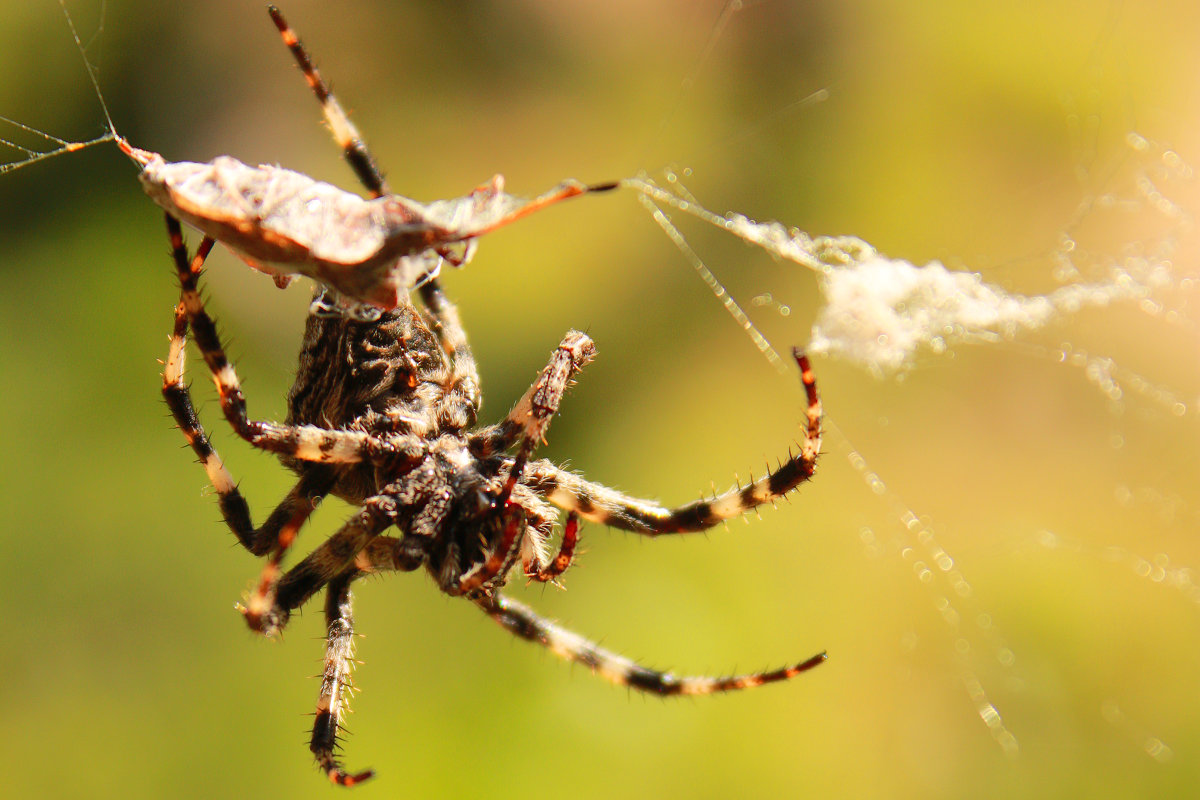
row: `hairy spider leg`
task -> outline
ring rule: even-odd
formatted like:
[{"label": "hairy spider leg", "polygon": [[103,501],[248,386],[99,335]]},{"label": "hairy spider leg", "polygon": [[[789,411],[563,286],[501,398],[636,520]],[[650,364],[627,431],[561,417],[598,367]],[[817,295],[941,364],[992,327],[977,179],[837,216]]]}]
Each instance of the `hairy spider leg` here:
[{"label": "hairy spider leg", "polygon": [[[167,358],[164,363],[162,394],[177,424],[204,468],[217,494],[222,516],[241,544],[254,555],[277,554],[276,563],[294,539],[299,529],[311,514],[317,502],[331,490],[335,476],[333,470],[323,465],[313,465],[304,472],[299,481],[259,528],[254,526],[247,502],[207,436],[192,403],[188,386],[185,380],[186,342],[188,332],[187,301],[182,297],[175,309],[174,322]],[[188,265],[189,275],[198,276],[213,245],[211,237],[205,237]]]},{"label": "hairy spider leg", "polygon": [[297,538],[300,529],[321,500],[332,488],[336,479],[335,469],[328,465],[306,465],[301,474],[300,480],[279,507],[293,509],[293,513],[279,528],[272,541],[265,542],[271,546],[254,589],[239,608],[251,629],[262,631],[264,617],[274,605],[274,594],[281,575],[281,564],[286,554]]},{"label": "hairy spider leg", "polygon": [[[254,620],[271,604],[282,558],[317,504],[332,488],[336,475],[330,466],[316,464],[307,466],[298,482],[258,529],[254,526],[248,504],[205,433],[191,400],[189,389],[185,381],[188,296],[182,296],[175,309],[174,324],[167,358],[164,364],[162,392],[176,422],[203,466],[217,492],[222,516],[241,544],[255,556],[271,554],[245,610],[252,627],[257,627]],[[205,236],[193,257],[188,263],[189,285],[192,292],[215,240]]]},{"label": "hairy spider leg", "polygon": [[349,695],[354,691],[352,677],[354,645],[354,628],[350,584],[355,577],[354,573],[347,573],[329,583],[324,611],[327,631],[324,663],[310,744],[310,749],[320,767],[332,783],[347,787],[356,785],[372,777],[374,773],[369,769],[354,774],[345,770],[335,753],[339,743],[343,717],[348,708]]},{"label": "hairy spider leg", "polygon": [[673,508],[666,508],[650,501],[634,498],[612,489],[592,482],[543,460],[529,464],[526,470],[526,482],[529,487],[552,503],[585,519],[647,536],[696,532],[710,528],[719,523],[739,516],[761,505],[783,497],[813,475],[821,443],[821,406],[812,369],[806,356],[797,351],[793,354],[800,369],[807,400],[805,436],[793,453],[775,469],[745,486],[734,487],[721,494]]},{"label": "hairy spider leg", "polygon": [[320,767],[332,783],[347,787],[356,785],[374,776],[374,771],[369,769],[356,773],[347,772],[336,753],[342,737],[344,716],[348,713],[350,695],[355,691],[352,679],[354,661],[354,627],[350,586],[353,581],[367,574],[383,571],[408,570],[407,566],[401,566],[397,555],[401,550],[401,539],[389,536],[376,536],[355,559],[354,565],[328,583],[326,595],[325,616],[327,634],[321,681],[310,742],[310,749]]},{"label": "hairy spider leg", "polygon": [[[319,103],[337,145],[358,179],[374,198],[392,193],[376,162],[362,136],[320,74],[303,44],[276,6],[269,5],[268,12]],[[423,304],[433,320],[431,328],[438,337],[444,351],[450,357],[453,369],[450,380],[468,400],[473,411],[478,411],[481,397],[477,366],[456,308],[445,295],[435,275],[422,283],[418,290]]]},{"label": "hairy spider leg", "polygon": [[[747,689],[792,678],[823,663],[828,656],[821,652],[801,662],[773,670],[723,677],[697,676],[680,677],[668,672],[651,669],[610,651],[540,616],[527,606],[502,595],[480,595],[473,598],[477,606],[508,631],[519,637],[542,645],[561,658],[586,665],[596,674],[614,683],[640,691],[664,696],[683,695],[701,695]],[[379,545],[363,551],[365,557],[356,562],[357,577],[367,573],[392,569],[391,554],[400,542],[389,537],[380,537],[372,544]]]},{"label": "hairy spider leg", "polygon": [[349,709],[348,700],[355,690],[352,679],[354,661],[354,629],[350,583],[364,575],[384,571],[410,571],[420,565],[420,561],[406,561],[402,539],[380,535],[371,540],[355,559],[353,566],[331,581],[327,587],[325,613],[327,633],[322,675],[310,745],[310,749],[318,764],[332,783],[349,787],[373,777],[374,773],[371,769],[352,774],[345,769],[335,754],[344,729],[342,721]]},{"label": "hairy spider leg", "polygon": [[[541,616],[524,604],[498,593],[493,595],[478,595],[472,599],[481,610],[512,634],[545,647],[562,659],[586,665],[595,674],[614,683],[640,691],[664,696],[709,694],[747,689],[789,679],[820,665],[828,658],[824,651],[799,662],[777,669],[726,677],[696,676],[680,677],[671,673],[652,669],[612,652]],[[337,580],[354,580],[366,574],[394,570],[392,555],[400,543],[396,538],[379,536],[356,563],[353,572],[340,576]]]},{"label": "hairy spider leg", "polygon": [[[282,576],[277,585],[273,607],[263,616],[262,632],[274,636],[285,626],[292,611],[305,603],[311,596],[347,571],[355,568],[360,556],[384,530],[396,523],[398,511],[405,499],[396,489],[395,485],[390,485],[377,495],[367,499],[354,516],[320,546]],[[400,550],[390,554],[390,570],[410,571],[422,565],[421,559],[406,559]]]}]

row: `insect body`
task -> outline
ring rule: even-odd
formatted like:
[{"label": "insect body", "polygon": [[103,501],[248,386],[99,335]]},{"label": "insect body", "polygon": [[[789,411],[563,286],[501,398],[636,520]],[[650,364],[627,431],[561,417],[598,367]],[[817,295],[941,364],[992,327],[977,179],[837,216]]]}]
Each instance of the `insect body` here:
[{"label": "insect body", "polygon": [[[84,63],[106,118],[109,133],[82,144],[57,140],[61,147],[50,153],[34,153],[21,165],[111,140],[140,168],[140,180],[146,193],[171,216],[185,222],[230,249],[253,268],[273,276],[282,288],[296,275],[309,276],[327,288],[321,310],[338,310],[364,318],[378,318],[379,311],[397,308],[408,291],[436,277],[444,261],[459,267],[471,258],[478,237],[568,198],[616,189],[620,182],[589,185],[570,179],[530,201],[504,193],[503,177],[497,174],[464,197],[423,203],[387,191],[358,133],[325,86],[314,86],[336,138],[347,141],[346,157],[373,196],[368,200],[297,172],[270,165],[250,166],[226,155],[207,163],[169,162],[160,154],[131,146],[115,129],[93,67],[84,55]],[[270,13],[307,76],[317,71],[274,7]],[[82,55],[83,45],[64,4],[64,13]],[[17,165],[0,165],[2,172]]]},{"label": "insect body", "polygon": [[135,148],[118,136],[119,147],[141,167],[140,179],[146,193],[165,211],[225,245],[254,268],[274,276],[285,285],[290,275],[303,274],[338,292],[344,299],[387,310],[397,307],[408,290],[436,275],[444,259],[458,266],[470,258],[474,239],[539,209],[585,193],[615,188],[615,184],[590,187],[572,179],[528,203],[503,192],[503,179],[498,174],[465,197],[425,204],[391,193],[369,200],[293,171],[270,165],[252,167],[226,155],[208,163],[168,162],[159,154]]}]

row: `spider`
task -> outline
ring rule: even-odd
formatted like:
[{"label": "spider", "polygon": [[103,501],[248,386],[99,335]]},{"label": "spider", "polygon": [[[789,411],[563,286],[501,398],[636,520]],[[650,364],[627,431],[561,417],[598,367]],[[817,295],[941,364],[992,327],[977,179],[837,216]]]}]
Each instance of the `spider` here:
[{"label": "spider", "polygon": [[[266,558],[261,576],[239,609],[252,629],[268,636],[283,631],[290,614],[325,589],[326,654],[309,749],[331,782],[349,787],[372,777],[373,771],[350,772],[342,766],[337,752],[353,658],[352,583],[366,574],[425,568],[442,592],[466,598],[514,635],[537,643],[617,684],[659,695],[699,695],[747,688],[791,678],[822,663],[825,653],[776,670],[729,677],[682,677],[641,666],[545,619],[499,591],[518,563],[527,580],[555,583],[572,563],[581,518],[649,536],[701,531],[785,495],[812,475],[820,444],[820,403],[808,359],[796,352],[807,399],[804,432],[797,451],[762,478],[712,497],[671,509],[628,496],[532,456],[573,377],[596,355],[593,341],[580,331],[568,331],[528,391],[500,423],[476,425],[481,396],[476,366],[456,310],[434,276],[418,288],[422,309],[402,294],[398,306],[370,319],[335,313],[333,290],[319,285],[307,320],[296,379],[289,394],[285,423],[251,420],[234,366],[228,360],[197,285],[214,240],[206,235],[192,255],[185,246],[180,222],[167,213],[167,227],[181,290],[161,387],[168,406],[216,490],[224,520],[247,551]],[[190,332],[214,380],[223,413],[238,435],[255,447],[273,453],[299,477],[294,487],[260,526],[254,526],[248,504],[204,432],[185,381],[185,345]],[[319,100],[344,156],[373,197],[389,191],[358,131],[341,110],[301,44],[277,9],[270,7],[271,16]],[[358,507],[338,531],[285,573],[280,565],[317,502],[332,494]],[[567,512],[555,555],[549,546],[561,510]]]}]

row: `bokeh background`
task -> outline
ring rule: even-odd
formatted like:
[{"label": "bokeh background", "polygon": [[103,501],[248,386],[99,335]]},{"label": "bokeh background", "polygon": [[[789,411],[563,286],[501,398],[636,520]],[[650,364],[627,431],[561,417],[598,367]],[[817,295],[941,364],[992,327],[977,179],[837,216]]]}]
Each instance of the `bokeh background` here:
[{"label": "bokeh background", "polygon": [[[759,669],[829,650],[830,662],[791,684],[733,696],[666,702],[629,695],[508,636],[467,604],[446,599],[420,574],[367,581],[356,591],[361,660],[346,762],[379,771],[358,797],[511,797],[550,791],[565,797],[1188,797],[1200,783],[1200,652],[1198,470],[1196,252],[1184,218],[1200,208],[1189,180],[1161,185],[1184,217],[1159,214],[1135,187],[1167,150],[1200,164],[1200,8],[1194,2],[748,2],[717,28],[722,2],[288,2],[284,7],[400,191],[419,199],[456,196],[499,171],[516,194],[534,194],[569,176],[595,182],[676,165],[708,206],[871,241],[888,255],[981,271],[988,281],[1026,295],[1055,287],[1053,253],[1066,229],[1084,238],[1096,279],[1107,262],[1175,242],[1176,287],[1142,302],[1083,312],[1016,341],[924,358],[903,380],[878,380],[848,363],[816,363],[831,428],[819,477],[778,510],[703,536],[649,542],[591,525],[566,592],[514,586],[513,594],[620,652],[685,673]],[[158,372],[176,296],[161,218],[114,147],[102,146],[0,176],[0,443],[0,606],[6,621],[0,668],[9,797],[312,797],[328,793],[305,748],[322,646],[317,609],[294,620],[283,641],[259,641],[232,608],[260,569],[221,525],[213,496],[159,399]],[[794,433],[803,394],[764,361],[629,193],[578,200],[489,237],[466,270],[446,275],[481,361],[487,420],[503,415],[568,327],[589,330],[600,351],[557,418],[546,454],[629,492],[681,503],[783,454]],[[258,2],[70,2],[120,132],[175,161],[223,155],[284,165],[351,187],[313,101]],[[0,114],[73,141],[101,134],[104,121],[57,3],[0,1]],[[309,295],[301,284],[283,292],[223,252],[212,259],[206,285],[257,418],[282,418]],[[710,231],[684,227],[695,246],[781,349],[805,340],[820,298],[815,276]],[[228,435],[204,377],[194,372],[209,430],[261,519],[292,483],[282,467]],[[1118,363],[1123,393],[1054,356],[1064,343]],[[299,541],[305,552],[350,513],[331,500]],[[851,461],[856,452],[888,488],[871,487]],[[1126,147],[1130,130],[1155,142],[1142,154]]]}]

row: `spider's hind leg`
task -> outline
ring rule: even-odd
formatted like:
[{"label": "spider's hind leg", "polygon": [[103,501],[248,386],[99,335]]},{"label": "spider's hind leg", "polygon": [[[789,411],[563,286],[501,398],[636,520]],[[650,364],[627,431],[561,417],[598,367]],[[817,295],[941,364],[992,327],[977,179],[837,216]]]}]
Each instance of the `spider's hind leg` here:
[{"label": "spider's hind leg", "polygon": [[799,663],[774,670],[727,677],[713,677],[701,676],[683,677],[645,667],[629,659],[602,648],[578,635],[538,615],[525,605],[501,595],[474,597],[475,603],[489,616],[514,635],[542,645],[561,658],[586,665],[596,674],[614,683],[644,692],[663,696],[684,695],[701,695],[745,689],[792,678],[823,663],[827,657],[823,651]]},{"label": "spider's hind leg", "polygon": [[326,651],[309,750],[331,782],[343,786],[352,786],[371,778],[374,773],[370,769],[357,773],[347,772],[336,753],[344,730],[344,719],[349,711],[349,700],[355,689],[352,679],[352,672],[356,662],[354,658],[354,626],[350,586],[356,580],[368,574],[389,571],[412,571],[418,564],[410,560],[413,554],[405,550],[404,540],[388,536],[377,536],[368,543],[350,566],[328,582],[325,608],[326,632]]}]

